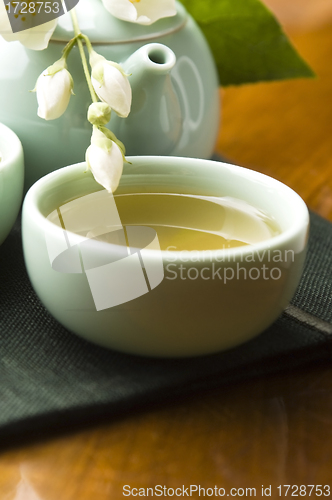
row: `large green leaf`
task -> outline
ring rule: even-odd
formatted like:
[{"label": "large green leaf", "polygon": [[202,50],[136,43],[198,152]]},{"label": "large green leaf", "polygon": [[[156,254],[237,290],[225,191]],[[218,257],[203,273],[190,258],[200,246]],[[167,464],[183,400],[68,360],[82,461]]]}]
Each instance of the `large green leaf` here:
[{"label": "large green leaf", "polygon": [[199,25],[204,33],[211,47],[218,69],[221,85],[225,86],[262,81],[278,80],[290,78],[311,77],[315,74],[308,65],[300,56],[292,45],[274,16],[259,0],[180,0]]}]

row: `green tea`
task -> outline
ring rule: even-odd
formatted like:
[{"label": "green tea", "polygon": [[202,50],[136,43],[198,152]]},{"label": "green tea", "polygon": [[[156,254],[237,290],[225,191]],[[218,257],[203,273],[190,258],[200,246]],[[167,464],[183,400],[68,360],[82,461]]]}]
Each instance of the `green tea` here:
[{"label": "green tea", "polygon": [[161,250],[213,250],[253,244],[270,238],[280,232],[279,228],[273,218],[241,200],[228,197],[210,197],[170,194],[163,194],[135,193],[114,196],[121,221],[123,225],[138,225],[151,227],[156,230],[160,244]]},{"label": "green tea", "polygon": [[48,219],[69,231],[84,238],[104,239],[105,234],[123,226],[147,226],[156,230],[161,250],[179,251],[186,250],[214,250],[249,245],[268,239],[280,233],[278,226],[272,217],[242,200],[229,197],[219,197],[166,193],[133,193],[112,195],[104,191],[99,191],[66,203],[59,207],[49,215]]}]

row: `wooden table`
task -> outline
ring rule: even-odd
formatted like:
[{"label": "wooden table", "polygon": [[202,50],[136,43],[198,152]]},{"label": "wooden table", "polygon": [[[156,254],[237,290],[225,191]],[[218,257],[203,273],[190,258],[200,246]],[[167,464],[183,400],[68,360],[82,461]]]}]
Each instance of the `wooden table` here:
[{"label": "wooden table", "polygon": [[[225,488],[227,494],[233,488],[256,488],[256,496],[261,498],[261,488],[271,487],[271,498],[279,498],[277,485],[332,485],[332,366],[311,366],[291,372],[245,382],[159,408],[145,408],[140,412],[105,424],[20,446],[0,454],[0,500],[117,500],[123,498],[123,486],[147,488],[162,485],[172,488],[195,485],[207,488]],[[295,189],[315,211],[332,221],[332,10],[328,2],[312,0],[293,0],[292,6],[301,16],[290,17],[285,0],[267,0],[268,4],[276,8],[285,21],[292,40],[317,73],[318,79],[254,85],[223,90],[223,122],[216,149],[233,162],[256,169],[279,179]]]}]

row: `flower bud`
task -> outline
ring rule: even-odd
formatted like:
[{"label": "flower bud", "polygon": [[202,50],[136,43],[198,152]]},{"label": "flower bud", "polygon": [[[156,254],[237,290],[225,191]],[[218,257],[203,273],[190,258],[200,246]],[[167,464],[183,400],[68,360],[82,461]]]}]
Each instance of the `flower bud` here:
[{"label": "flower bud", "polygon": [[91,144],[86,151],[86,161],[96,181],[104,187],[109,192],[113,192],[117,189],[122,173],[124,160],[123,153],[118,145],[111,139],[107,137],[104,133],[94,126],[91,140]]},{"label": "flower bud", "polygon": [[110,106],[106,103],[102,102],[96,102],[98,103],[93,103],[89,106],[88,113],[88,121],[92,124],[97,126],[101,126],[105,125],[110,121],[111,115],[111,110]]},{"label": "flower bud", "polygon": [[65,67],[59,70],[56,69],[57,62],[54,65],[46,69],[38,78],[35,89],[37,94],[38,108],[38,116],[47,120],[51,120],[59,118],[64,113],[68,106],[73,87],[73,81],[71,75]]},{"label": "flower bud", "polygon": [[90,61],[92,69],[91,79],[94,89],[100,100],[107,104],[121,117],[127,117],[131,107],[132,93],[129,81],[121,66],[116,63],[107,60],[93,51],[90,57]]}]

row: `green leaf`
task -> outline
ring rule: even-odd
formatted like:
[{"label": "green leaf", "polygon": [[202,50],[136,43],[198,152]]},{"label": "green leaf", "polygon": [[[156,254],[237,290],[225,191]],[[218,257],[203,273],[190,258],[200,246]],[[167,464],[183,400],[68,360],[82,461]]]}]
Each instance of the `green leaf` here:
[{"label": "green leaf", "polygon": [[307,63],[300,56],[292,45],[274,16],[259,0],[181,0],[186,9],[194,18],[202,30],[211,47],[219,73],[220,81],[222,86],[303,77],[315,77],[314,73]]}]

